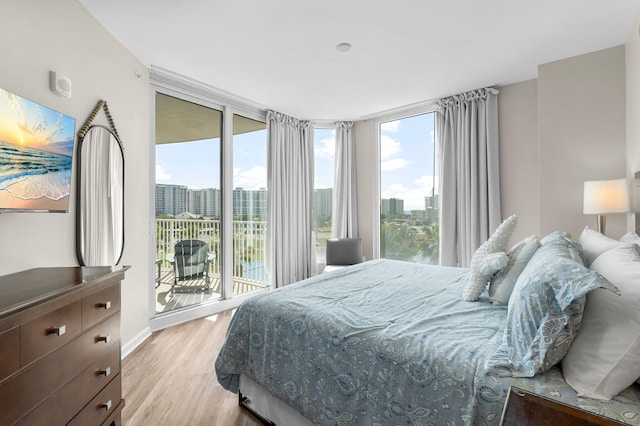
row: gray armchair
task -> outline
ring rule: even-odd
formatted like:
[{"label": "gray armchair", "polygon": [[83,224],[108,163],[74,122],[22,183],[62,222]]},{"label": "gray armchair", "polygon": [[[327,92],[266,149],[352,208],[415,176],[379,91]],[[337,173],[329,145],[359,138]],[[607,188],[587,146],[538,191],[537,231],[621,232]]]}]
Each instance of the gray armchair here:
[{"label": "gray armchair", "polygon": [[338,239],[328,239],[326,242],[326,264],[325,271],[330,271],[342,267],[363,262],[362,245],[360,238],[340,238]]}]

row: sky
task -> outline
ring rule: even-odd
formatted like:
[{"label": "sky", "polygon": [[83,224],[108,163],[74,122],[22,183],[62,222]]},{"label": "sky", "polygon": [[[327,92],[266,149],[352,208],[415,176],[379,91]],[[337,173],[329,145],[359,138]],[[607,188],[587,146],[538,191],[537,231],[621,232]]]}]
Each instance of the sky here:
[{"label": "sky", "polygon": [[[404,210],[424,210],[424,197],[430,194],[433,186],[434,154],[434,122],[432,113],[381,123],[381,198],[395,198],[404,199]],[[192,189],[205,188],[220,188],[220,139],[210,139],[201,141],[156,145],[156,183],[185,185]],[[246,189],[255,189],[266,188],[267,175],[266,170],[266,129],[234,136],[233,157],[233,188],[240,187]],[[331,129],[316,129],[314,133],[315,181],[315,188],[332,188],[334,180],[335,146],[335,131]]]},{"label": "sky", "polygon": [[314,185],[315,189],[333,188],[334,184],[335,146],[335,130],[331,129],[315,129],[314,134]]},{"label": "sky", "polygon": [[[156,183],[185,185],[192,189],[215,188],[220,188],[220,142],[219,138],[197,141],[156,145]],[[233,188],[240,187],[246,189],[258,189],[267,187],[266,157],[266,129],[234,136],[233,155],[234,162],[233,169]]]},{"label": "sky", "polygon": [[[220,146],[220,142],[218,138],[209,140],[156,145],[156,183],[185,185],[192,189],[211,188],[220,188]],[[233,188],[240,187],[246,189],[255,189],[266,188],[267,184],[266,159],[266,130],[234,136],[234,144],[233,157],[234,161],[233,178]],[[316,129],[314,134],[315,178],[315,188],[328,188],[333,187],[335,153],[335,131],[328,129]]]},{"label": "sky", "polygon": [[[434,113],[428,113],[398,120],[381,123],[381,145],[380,149],[381,165],[381,198],[396,198],[404,200],[404,210],[425,210],[424,197],[430,195],[435,181],[435,193],[438,194],[437,183],[437,176],[434,181]],[[436,161],[435,167],[436,175],[438,166]]]}]

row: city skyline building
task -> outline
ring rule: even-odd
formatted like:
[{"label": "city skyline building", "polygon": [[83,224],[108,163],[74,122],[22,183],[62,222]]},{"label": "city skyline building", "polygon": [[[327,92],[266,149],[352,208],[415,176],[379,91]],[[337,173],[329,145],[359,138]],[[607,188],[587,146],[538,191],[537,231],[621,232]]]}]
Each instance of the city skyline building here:
[{"label": "city skyline building", "polygon": [[315,189],[313,196],[313,206],[314,216],[319,217],[332,217],[333,199],[333,188],[323,188],[321,189]]},{"label": "city skyline building", "polygon": [[171,215],[175,216],[188,210],[188,187],[183,185],[163,184],[155,184],[155,211],[156,215]]},{"label": "city skyline building", "polygon": [[[221,190],[216,188],[190,189],[185,185],[162,184],[156,184],[155,197],[155,209],[156,215],[166,215],[177,216],[184,213],[189,213],[197,216],[208,217],[220,217],[222,211]],[[248,190],[238,187],[233,190],[233,216],[260,217],[265,218],[267,211],[267,190],[263,188],[256,190]]]},{"label": "city skyline building", "polygon": [[400,215],[404,215],[404,200],[395,198],[391,198],[387,199],[381,199],[381,214],[388,216]]}]

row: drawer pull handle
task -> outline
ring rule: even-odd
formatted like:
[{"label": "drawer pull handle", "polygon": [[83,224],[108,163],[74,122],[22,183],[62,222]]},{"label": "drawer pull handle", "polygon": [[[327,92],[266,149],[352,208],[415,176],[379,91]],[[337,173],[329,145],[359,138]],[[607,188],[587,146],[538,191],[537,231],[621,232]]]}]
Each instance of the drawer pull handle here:
[{"label": "drawer pull handle", "polygon": [[60,336],[65,334],[66,332],[66,327],[67,326],[63,325],[58,327],[53,327],[47,330],[47,335],[56,334],[54,335]]},{"label": "drawer pull handle", "polygon": [[110,400],[105,403],[102,403],[100,406],[100,408],[104,408],[107,412],[108,411],[111,409],[112,405],[112,401]]},{"label": "drawer pull handle", "polygon": [[108,301],[104,302],[100,302],[96,304],[96,307],[99,308],[103,308],[106,310],[110,309],[111,307],[111,301]]},{"label": "drawer pull handle", "polygon": [[98,375],[104,375],[106,377],[110,375],[111,374],[111,370],[110,367],[107,367],[107,368],[99,370],[98,373]]},{"label": "drawer pull handle", "polygon": [[96,337],[96,343],[102,342],[107,343],[111,340],[111,339],[110,335],[106,335],[104,336],[100,336]]}]

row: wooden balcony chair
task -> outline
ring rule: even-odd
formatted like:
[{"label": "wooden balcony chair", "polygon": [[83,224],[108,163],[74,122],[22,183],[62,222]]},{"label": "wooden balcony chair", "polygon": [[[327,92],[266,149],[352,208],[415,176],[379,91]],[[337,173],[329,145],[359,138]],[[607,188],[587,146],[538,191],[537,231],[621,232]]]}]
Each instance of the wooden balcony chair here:
[{"label": "wooden balcony chair", "polygon": [[209,251],[208,244],[200,240],[183,240],[174,245],[175,253],[167,255],[167,259],[172,265],[174,274],[174,278],[171,289],[172,293],[189,292],[210,292],[211,281],[209,274],[210,263],[214,258],[215,254]]}]

